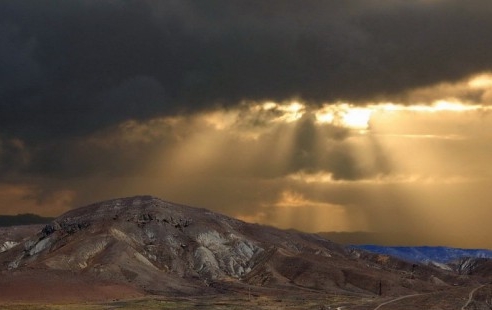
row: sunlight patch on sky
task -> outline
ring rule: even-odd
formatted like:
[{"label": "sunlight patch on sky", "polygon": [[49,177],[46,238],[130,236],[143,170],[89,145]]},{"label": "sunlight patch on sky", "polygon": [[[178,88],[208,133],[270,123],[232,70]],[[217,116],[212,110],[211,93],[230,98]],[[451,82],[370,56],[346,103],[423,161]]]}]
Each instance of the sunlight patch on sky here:
[{"label": "sunlight patch on sky", "polygon": [[265,111],[274,112],[268,121],[273,122],[280,122],[291,123],[298,120],[307,113],[314,114],[317,124],[329,124],[338,127],[354,130],[366,130],[370,129],[372,116],[377,114],[388,113],[408,112],[423,113],[455,112],[484,111],[492,110],[492,107],[476,104],[465,104],[456,99],[435,100],[432,104],[417,104],[409,105],[394,103],[372,103],[365,106],[358,106],[348,103],[335,103],[325,104],[319,107],[304,105],[298,102],[294,102],[289,104],[279,104],[271,102],[264,103],[263,105],[256,105],[251,108],[249,112],[258,113]]},{"label": "sunlight patch on sky", "polygon": [[368,126],[372,111],[370,109],[364,108],[352,108],[347,110],[343,116],[342,121],[343,124],[350,128],[359,129],[366,129]]},{"label": "sunlight patch on sky", "polygon": [[479,88],[483,89],[492,88],[492,74],[490,73],[485,73],[480,75],[479,75],[472,78],[468,83],[468,85],[472,88]]},{"label": "sunlight patch on sky", "polygon": [[311,113],[315,115],[316,121],[321,124],[331,124],[335,126],[353,129],[367,129],[370,118],[372,112],[372,108],[361,107],[346,103],[342,103],[326,104],[320,107],[306,105],[297,101],[294,101],[289,103],[284,103],[266,102],[262,104],[256,104],[251,106],[250,111],[251,113],[272,112],[271,122],[280,122],[291,123],[301,119],[301,117],[307,113]]},{"label": "sunlight patch on sky", "polygon": [[217,130],[224,130],[229,128],[233,126],[236,121],[238,117],[238,111],[228,110],[230,111],[215,111],[203,114],[203,119]]},{"label": "sunlight patch on sky", "polygon": [[452,100],[437,100],[430,105],[426,104],[403,105],[403,104],[388,103],[374,104],[369,106],[370,109],[376,112],[403,112],[407,111],[416,112],[427,112],[431,113],[444,112],[462,112],[469,111],[486,110],[490,110],[491,108],[486,106],[480,105],[476,105],[464,104],[458,100],[454,99]]},{"label": "sunlight patch on sky", "polygon": [[309,199],[302,194],[293,190],[285,190],[280,193],[277,201],[272,204],[264,204],[261,210],[254,215],[238,215],[237,217],[242,220],[253,223],[262,223],[276,226],[285,229],[302,226],[304,231],[313,232],[328,231],[354,231],[367,228],[366,224],[363,218],[349,214],[344,206],[331,203],[316,201]]},{"label": "sunlight patch on sky", "polygon": [[[334,184],[332,185],[341,184],[339,185],[346,184],[348,185],[353,184],[377,185],[392,184],[409,184],[413,183],[418,184],[456,184],[476,182],[482,180],[479,178],[474,178],[456,175],[443,176],[412,174],[390,174],[386,175],[380,174],[374,177],[369,178],[352,180],[334,179],[332,174],[328,172],[319,172],[315,173],[297,172],[286,177],[289,179],[297,182],[309,184]],[[288,196],[292,201],[296,201],[293,196]]]},{"label": "sunlight patch on sky", "polygon": [[271,117],[268,121],[275,122],[283,122],[290,123],[294,122],[298,120],[305,114],[306,110],[306,105],[303,104],[296,101],[277,103],[272,101],[268,101],[263,103],[244,103],[245,106],[249,106],[249,112],[252,114],[260,114],[264,112],[270,113]]},{"label": "sunlight patch on sky", "polygon": [[291,190],[286,190],[281,193],[279,200],[275,204],[276,207],[285,208],[300,208],[312,206],[326,206],[326,203],[315,202],[307,200],[302,194]]},{"label": "sunlight patch on sky", "polygon": [[463,140],[467,139],[467,137],[463,135],[451,134],[447,135],[425,134],[387,134],[381,133],[380,136],[393,137],[399,138],[414,139],[430,139],[451,140]]},{"label": "sunlight patch on sky", "polygon": [[369,125],[369,121],[371,116],[372,110],[371,108],[363,107],[359,107],[346,103],[337,103],[333,104],[327,104],[316,110],[314,112],[317,122],[322,124],[325,123],[332,124],[336,126],[344,127],[352,129],[367,129]]}]

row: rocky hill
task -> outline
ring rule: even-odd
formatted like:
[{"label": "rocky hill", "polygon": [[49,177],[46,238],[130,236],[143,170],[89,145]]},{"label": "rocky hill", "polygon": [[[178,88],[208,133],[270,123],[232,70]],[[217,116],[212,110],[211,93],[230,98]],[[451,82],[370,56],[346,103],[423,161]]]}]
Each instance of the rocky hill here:
[{"label": "rocky hill", "polygon": [[[231,292],[270,290],[292,291],[305,290],[318,293],[355,294],[367,296],[383,295],[387,296],[428,292],[443,289],[452,284],[465,281],[453,272],[427,266],[420,266],[383,255],[373,254],[344,247],[313,234],[281,230],[270,227],[247,223],[206,210],[170,203],[148,195],[101,202],[69,211],[41,228],[34,234],[10,244],[0,255],[1,272],[0,291],[8,291],[28,277],[31,286],[50,294],[54,290],[69,286],[76,279],[81,279],[79,284],[93,287],[103,297],[114,297],[116,291],[125,291],[125,296],[151,294],[179,296]],[[46,275],[56,275],[58,281],[50,286],[45,284]]]}]

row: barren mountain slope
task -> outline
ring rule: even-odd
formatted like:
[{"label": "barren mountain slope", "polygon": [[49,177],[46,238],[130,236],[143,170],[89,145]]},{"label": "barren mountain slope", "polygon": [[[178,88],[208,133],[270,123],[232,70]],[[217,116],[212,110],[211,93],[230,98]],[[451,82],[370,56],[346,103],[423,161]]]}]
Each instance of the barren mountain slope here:
[{"label": "barren mountain slope", "polygon": [[378,294],[389,295],[411,294],[417,292],[427,292],[445,288],[456,281],[456,276],[449,272],[425,266],[419,267],[380,255],[371,255],[358,251],[353,251],[315,235],[283,230],[247,223],[205,210],[179,205],[148,196],[139,196],[102,202],[73,210],[61,216],[32,236],[0,254],[0,261],[4,281],[0,280],[0,288],[9,286],[18,277],[34,274],[39,275],[47,273],[58,274],[60,284],[67,279],[82,278],[84,283],[98,283],[100,287],[121,286],[137,295],[147,292],[173,296],[202,294],[243,289],[279,289],[284,290],[303,289],[315,292],[350,293],[373,296]]},{"label": "barren mountain slope", "polygon": [[5,251],[11,248],[25,239],[31,236],[44,227],[45,225],[35,224],[33,225],[25,225],[5,227],[0,227],[0,253]]}]

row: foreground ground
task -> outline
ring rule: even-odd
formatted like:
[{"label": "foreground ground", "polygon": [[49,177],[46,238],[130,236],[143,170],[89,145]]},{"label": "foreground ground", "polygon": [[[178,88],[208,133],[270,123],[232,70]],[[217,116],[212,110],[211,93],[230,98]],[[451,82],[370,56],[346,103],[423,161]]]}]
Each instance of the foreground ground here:
[{"label": "foreground ground", "polygon": [[13,302],[0,304],[0,309],[37,309],[41,310],[58,309],[78,309],[82,310],[101,309],[189,309],[193,308],[206,309],[263,309],[268,310],[293,309],[302,309],[379,310],[390,309],[394,310],[413,309],[450,310],[473,310],[490,309],[492,305],[492,285],[481,285],[474,287],[453,287],[443,291],[424,294],[407,295],[398,297],[354,296],[346,295],[335,295],[310,293],[286,294],[274,296],[247,292],[232,295],[222,295],[180,298],[167,298],[160,296],[149,296],[140,298],[124,300],[114,300],[110,302],[74,303],[52,304]]}]

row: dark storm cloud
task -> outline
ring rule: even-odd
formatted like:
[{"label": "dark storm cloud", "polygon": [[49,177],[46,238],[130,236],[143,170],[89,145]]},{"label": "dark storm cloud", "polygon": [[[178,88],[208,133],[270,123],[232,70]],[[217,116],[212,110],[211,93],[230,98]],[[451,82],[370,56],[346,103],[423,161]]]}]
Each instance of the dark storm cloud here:
[{"label": "dark storm cloud", "polygon": [[16,139],[0,140],[0,173],[2,176],[0,180],[6,177],[11,177],[13,173],[25,170],[30,159],[29,151],[26,145],[21,141]]},{"label": "dark storm cloud", "polygon": [[314,102],[342,99],[351,100],[367,100],[400,94],[414,87],[458,79],[478,71],[492,69],[492,58],[488,57],[492,46],[492,4],[489,0],[409,1],[349,1],[47,1],[3,1],[0,8],[0,130],[3,136],[40,140],[86,134],[128,119],[143,119],[206,108],[218,104],[223,105],[236,104],[242,100],[283,100],[295,97]]}]

